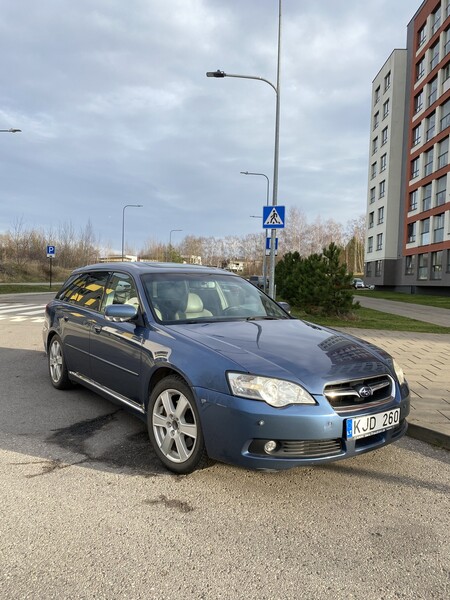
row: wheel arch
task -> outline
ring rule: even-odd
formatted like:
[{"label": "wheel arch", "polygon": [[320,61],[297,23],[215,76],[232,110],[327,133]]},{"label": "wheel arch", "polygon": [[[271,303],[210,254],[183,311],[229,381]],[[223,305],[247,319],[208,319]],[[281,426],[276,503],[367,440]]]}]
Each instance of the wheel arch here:
[{"label": "wheel arch", "polygon": [[45,349],[47,354],[49,350],[49,348],[52,340],[55,336],[59,336],[58,335],[57,331],[51,330],[48,334],[45,341]]},{"label": "wheel arch", "polygon": [[147,396],[145,404],[146,411],[147,410],[149,399],[153,389],[158,383],[167,377],[172,376],[176,376],[180,378],[191,390],[193,394],[195,400],[195,395],[191,383],[185,375],[177,370],[169,366],[163,366],[154,371],[154,372],[151,376],[148,385]]}]

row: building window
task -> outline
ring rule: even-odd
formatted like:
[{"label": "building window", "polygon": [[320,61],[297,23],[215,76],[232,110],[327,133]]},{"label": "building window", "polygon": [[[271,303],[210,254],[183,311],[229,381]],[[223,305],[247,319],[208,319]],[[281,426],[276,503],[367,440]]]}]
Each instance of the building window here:
[{"label": "building window", "polygon": [[432,32],[432,36],[438,30],[441,24],[441,9],[440,4],[432,14],[431,16]]},{"label": "building window", "polygon": [[434,69],[437,65],[439,61],[439,42],[430,48],[430,71]]},{"label": "building window", "polygon": [[373,228],[374,224],[374,213],[373,211],[369,213],[368,228]]},{"label": "building window", "polygon": [[421,140],[421,125],[417,125],[413,130],[413,144],[411,145],[415,146],[419,144]]},{"label": "building window", "polygon": [[415,96],[414,101],[414,111],[416,114],[422,110],[423,106],[423,90],[422,90]]},{"label": "building window", "polygon": [[412,222],[407,225],[407,243],[414,243],[416,240],[416,222]]},{"label": "building window", "polygon": [[372,276],[372,264],[371,262],[367,262],[366,264],[366,268],[365,270],[367,278]]},{"label": "building window", "polygon": [[450,273],[450,249],[448,250],[447,251],[447,255],[446,272],[449,273]]},{"label": "building window", "polygon": [[418,279],[421,280],[426,280],[428,276],[428,254],[419,254],[418,261]]},{"label": "building window", "polygon": [[389,71],[385,77],[384,80],[384,89],[385,93],[390,87],[391,83],[391,72]]},{"label": "building window", "polygon": [[386,184],[385,180],[384,180],[379,183],[379,198],[381,198],[385,196],[385,184]]},{"label": "building window", "polygon": [[442,251],[431,252],[431,265],[430,280],[442,280]]},{"label": "building window", "polygon": [[384,221],[384,208],[383,206],[378,209],[378,220],[377,224],[382,224]]},{"label": "building window", "polygon": [[370,253],[373,251],[373,238],[372,236],[368,238],[368,245],[367,252]]},{"label": "building window", "polygon": [[447,4],[446,8],[445,17],[446,19],[449,15],[450,17],[450,0],[447,0]]},{"label": "building window", "polygon": [[429,141],[435,134],[435,128],[436,114],[434,111],[426,120],[426,141]]},{"label": "building window", "polygon": [[375,91],[374,98],[374,105],[375,105],[379,102],[380,98],[380,86],[378,86]]},{"label": "building window", "polygon": [[409,211],[413,211],[417,209],[418,201],[418,190],[414,190],[414,191],[410,193],[409,200]]},{"label": "building window", "polygon": [[444,56],[446,56],[450,51],[450,28],[447,28],[444,33]]},{"label": "building window", "polygon": [[450,77],[450,63],[448,63],[443,69],[442,71],[443,75],[443,83],[447,81]]},{"label": "building window", "polygon": [[420,80],[425,74],[425,58],[422,58],[416,65],[416,81]]},{"label": "building window", "polygon": [[450,125],[450,100],[448,100],[442,105],[441,110],[441,115],[440,126],[441,124],[440,130],[442,131]]},{"label": "building window", "polygon": [[376,188],[374,187],[370,189],[370,195],[369,200],[370,204],[374,203],[375,201]]},{"label": "building window", "polygon": [[439,206],[445,203],[446,201],[446,185],[447,177],[446,175],[436,180],[436,199],[435,206]]},{"label": "building window", "polygon": [[430,106],[437,100],[438,82],[437,75],[436,77],[432,79],[428,85],[428,107]]},{"label": "building window", "polygon": [[374,116],[373,127],[374,131],[378,126],[379,124],[379,112],[377,112]]},{"label": "building window", "polygon": [[415,264],[415,256],[413,255],[411,256],[406,256],[405,265],[405,275],[412,275],[414,274]]},{"label": "building window", "polygon": [[431,148],[431,149],[424,153],[424,177],[428,176],[429,175],[433,172],[433,166],[434,148]]},{"label": "building window", "polygon": [[446,137],[439,143],[438,148],[438,169],[442,168],[448,164],[449,137]]},{"label": "building window", "polygon": [[379,277],[381,276],[382,266],[382,262],[383,261],[379,260],[375,262],[375,277]]},{"label": "building window", "polygon": [[429,210],[431,207],[431,202],[432,186],[431,182],[423,187],[422,194],[422,212]]},{"label": "building window", "polygon": [[417,156],[411,163],[411,178],[413,179],[419,176],[419,159]]},{"label": "building window", "polygon": [[377,152],[378,148],[378,137],[375,137],[372,142],[372,154],[375,154]]},{"label": "building window", "polygon": [[377,234],[376,241],[377,247],[376,245],[376,250],[378,251],[382,250],[383,242],[383,234],[381,233],[379,234]]},{"label": "building window", "polygon": [[430,244],[430,218],[429,218],[421,220],[420,223],[420,245],[422,246]]},{"label": "building window", "polygon": [[383,145],[387,143],[388,137],[388,127],[386,127],[382,130],[381,141],[381,145]]},{"label": "building window", "polygon": [[438,243],[443,242],[444,238],[444,213],[442,213],[433,217],[433,243]]},{"label": "building window", "polygon": [[372,179],[376,177],[377,171],[377,164],[376,162],[372,164],[371,169],[371,177]]},{"label": "building window", "polygon": [[381,156],[380,161],[380,172],[382,172],[386,169],[387,163],[387,154],[385,154]]},{"label": "building window", "polygon": [[426,25],[425,25],[418,31],[417,40],[417,44],[418,48],[422,46],[425,43],[426,39]]},{"label": "building window", "polygon": [[383,105],[383,119],[387,117],[389,114],[389,98]]}]

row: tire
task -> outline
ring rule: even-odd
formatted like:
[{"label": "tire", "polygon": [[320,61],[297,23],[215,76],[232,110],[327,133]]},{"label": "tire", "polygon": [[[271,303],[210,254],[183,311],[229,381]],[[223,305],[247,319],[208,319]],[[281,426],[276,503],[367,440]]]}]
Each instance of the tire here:
[{"label": "tire", "polygon": [[63,352],[61,339],[56,334],[50,341],[48,351],[48,364],[50,379],[53,386],[57,389],[63,390],[72,387],[71,381],[68,376],[68,372]]},{"label": "tire", "polygon": [[147,421],[149,437],[157,456],[166,468],[178,474],[187,474],[205,467],[211,464],[206,452],[199,414],[192,391],[181,377],[174,375],[165,378],[159,382],[151,392],[147,409]]}]

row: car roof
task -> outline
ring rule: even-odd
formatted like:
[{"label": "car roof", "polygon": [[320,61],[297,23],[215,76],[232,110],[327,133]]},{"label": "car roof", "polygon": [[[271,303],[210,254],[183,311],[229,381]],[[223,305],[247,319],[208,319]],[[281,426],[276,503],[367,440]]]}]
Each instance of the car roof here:
[{"label": "car roof", "polygon": [[139,261],[135,262],[121,261],[120,262],[98,263],[77,268],[72,272],[78,273],[95,270],[104,270],[108,271],[115,270],[124,270],[137,275],[147,273],[182,273],[187,274],[191,273],[206,274],[221,274],[231,276],[236,276],[235,274],[225,270],[214,267],[175,263],[151,262]]}]

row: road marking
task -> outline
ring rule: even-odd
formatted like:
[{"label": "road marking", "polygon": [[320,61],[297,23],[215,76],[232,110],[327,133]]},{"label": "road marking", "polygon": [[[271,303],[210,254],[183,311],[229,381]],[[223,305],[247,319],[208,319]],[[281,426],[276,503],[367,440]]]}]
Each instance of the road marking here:
[{"label": "road marking", "polygon": [[33,305],[21,304],[0,304],[0,321],[17,322],[30,321],[38,323],[44,321],[44,314],[45,304]]}]

